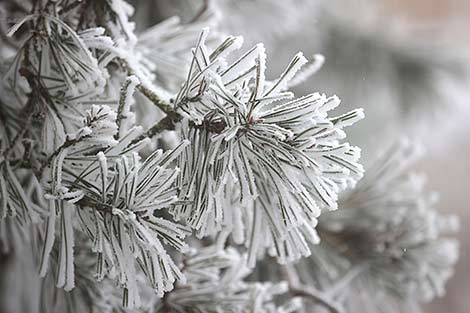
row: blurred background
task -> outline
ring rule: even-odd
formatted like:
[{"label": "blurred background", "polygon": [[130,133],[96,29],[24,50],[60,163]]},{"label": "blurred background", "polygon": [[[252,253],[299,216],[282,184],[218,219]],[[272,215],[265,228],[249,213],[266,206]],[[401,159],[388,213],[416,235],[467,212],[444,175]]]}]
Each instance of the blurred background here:
[{"label": "blurred background", "polygon": [[[417,169],[424,172],[428,175],[429,185],[440,193],[440,199],[439,206],[443,212],[452,212],[459,215],[461,222],[460,232],[458,236],[460,240],[460,258],[455,270],[455,275],[448,283],[446,296],[435,301],[426,307],[425,312],[435,313],[446,312],[464,313],[470,310],[470,252],[470,230],[468,226],[470,222],[470,207],[468,199],[468,193],[470,189],[468,178],[470,171],[470,129],[467,121],[470,117],[469,98],[465,97],[466,105],[461,112],[462,116],[455,121],[458,126],[446,135],[449,145],[442,149],[436,148],[426,155],[417,166]],[[470,43],[470,1],[464,0],[438,1],[427,1],[417,0],[409,1],[402,0],[398,1],[390,1],[390,7],[399,14],[403,16],[413,24],[419,26],[425,24],[432,24],[449,29],[445,39],[451,42],[460,42],[467,45],[466,61],[461,65],[470,71],[470,55],[467,48]],[[433,41],[433,35],[429,32],[426,37]],[[470,88],[470,84],[466,83],[467,92]]]}]

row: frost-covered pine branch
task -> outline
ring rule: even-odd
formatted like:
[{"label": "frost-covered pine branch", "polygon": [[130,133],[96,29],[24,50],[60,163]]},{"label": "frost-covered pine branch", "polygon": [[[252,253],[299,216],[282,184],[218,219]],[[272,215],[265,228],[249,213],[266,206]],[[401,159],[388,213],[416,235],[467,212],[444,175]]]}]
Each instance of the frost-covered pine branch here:
[{"label": "frost-covered pine branch", "polygon": [[[386,295],[405,289],[404,300],[419,290],[427,298],[426,278],[438,283],[437,295],[451,271],[453,260],[428,248],[428,258],[421,263],[408,265],[406,257],[414,252],[412,242],[435,245],[444,226],[432,223],[445,220],[428,218],[427,201],[416,197],[421,190],[413,181],[395,183],[398,166],[374,169],[361,181],[364,170],[359,162],[360,149],[347,143],[345,129],[365,117],[361,108],[339,115],[330,113],[340,105],[339,97],[314,92],[298,97],[290,89],[317,71],[324,58],[318,55],[310,62],[299,51],[275,79],[269,78],[265,48],[262,43],[242,50],[243,37],[222,34],[209,6],[188,24],[176,18],[168,19],[139,34],[131,17],[135,9],[123,0],[63,1],[44,1],[0,3],[1,10],[20,18],[7,30],[0,28],[2,42],[8,42],[8,49],[1,51],[0,120],[0,251],[15,261],[31,257],[40,282],[39,310],[50,312],[249,312],[342,312],[350,307],[346,297],[359,285],[365,279],[375,281]],[[392,220],[413,234],[404,244],[407,254],[381,242],[380,231],[386,236],[399,230],[386,228]],[[403,268],[386,268],[381,262],[388,258],[403,263]],[[430,269],[421,276],[409,275],[423,263]],[[438,252],[455,251],[454,243],[443,243]],[[415,188],[411,197],[400,198],[405,188]],[[399,207],[396,218],[389,219],[389,208]],[[358,245],[344,251],[350,239]],[[301,264],[312,265],[307,276]],[[356,238],[355,230],[367,237]],[[333,271],[323,272],[326,263]]]},{"label": "frost-covered pine branch", "polygon": [[269,82],[265,77],[266,56],[262,45],[257,45],[232,62],[226,61],[223,56],[240,45],[240,38],[230,37],[210,53],[204,43],[207,33],[203,31],[195,48],[189,76],[175,100],[175,107],[188,117],[188,122],[182,126],[182,133],[191,143],[177,162],[183,171],[178,183],[183,198],[191,203],[177,206],[172,210],[175,217],[184,219],[197,230],[200,237],[210,235],[226,227],[233,229],[235,242],[245,244],[249,250],[249,265],[254,267],[256,259],[266,249],[283,263],[311,254],[306,241],[317,242],[317,237],[314,230],[321,207],[336,209],[337,193],[362,176],[362,168],[358,163],[359,149],[338,142],[346,136],[342,129],[363,117],[361,109],[337,117],[329,118],[327,112],[339,104],[338,98],[315,93],[295,99],[292,93],[286,90],[288,82],[307,61],[301,53],[297,54],[278,79]]}]

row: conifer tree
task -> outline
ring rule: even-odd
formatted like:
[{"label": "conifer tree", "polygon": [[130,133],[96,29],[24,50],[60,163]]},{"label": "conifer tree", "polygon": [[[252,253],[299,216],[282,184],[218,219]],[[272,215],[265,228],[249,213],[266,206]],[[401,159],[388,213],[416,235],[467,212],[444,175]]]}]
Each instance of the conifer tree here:
[{"label": "conifer tree", "polygon": [[416,143],[400,142],[365,170],[360,162],[360,149],[348,143],[346,136],[349,127],[365,117],[362,108],[336,115],[331,111],[341,107],[339,97],[312,90],[304,95],[294,95],[292,88],[314,74],[324,59],[319,54],[310,61],[299,51],[277,76],[271,77],[264,44],[244,47],[242,37],[226,34],[210,1],[194,11],[195,18],[183,22],[174,16],[138,33],[133,20],[134,7],[122,0],[66,0],[10,1],[0,4],[1,14],[16,23],[1,26],[0,95],[0,247],[3,259],[29,265],[39,277],[37,303],[31,299],[32,312],[356,312],[361,307],[364,312],[390,302],[389,312],[419,310],[419,304],[442,294],[457,257],[457,242],[451,237],[457,228],[455,218],[436,214],[432,192],[425,191],[421,177],[408,174],[407,167],[415,154]]}]

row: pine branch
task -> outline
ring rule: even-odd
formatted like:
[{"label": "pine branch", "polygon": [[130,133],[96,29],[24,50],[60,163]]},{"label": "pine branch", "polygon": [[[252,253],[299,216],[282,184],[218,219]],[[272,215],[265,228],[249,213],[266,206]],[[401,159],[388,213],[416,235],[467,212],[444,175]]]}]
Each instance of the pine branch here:
[{"label": "pine branch", "polygon": [[176,117],[180,115],[176,112],[171,104],[167,103],[160,98],[157,94],[147,87],[140,83],[137,87],[138,90],[145,96],[156,106],[168,115],[169,115]]},{"label": "pine branch", "polygon": [[[134,24],[130,19],[134,9],[123,0],[88,1],[34,1],[31,12],[8,32],[13,43],[23,34],[25,39],[15,58],[6,61],[10,66],[0,84],[1,97],[0,154],[0,244],[32,223],[41,222],[40,276],[48,276],[43,289],[57,296],[52,284],[71,292],[66,310],[85,305],[100,312],[125,310],[143,306],[154,312],[306,312],[315,309],[336,313],[350,309],[350,298],[356,290],[372,296],[378,290],[384,299],[395,297],[412,304],[441,294],[456,260],[456,241],[443,236],[454,231],[455,222],[432,211],[432,199],[422,192],[422,182],[416,178],[400,179],[402,154],[390,153],[361,180],[364,170],[359,162],[361,150],[345,141],[346,128],[365,117],[361,108],[333,117],[330,113],[341,103],[338,97],[314,92],[298,98],[288,89],[304,81],[319,69],[324,59],[316,54],[311,64],[299,51],[275,80],[268,79],[265,47],[260,43],[233,57],[243,42],[242,37],[211,35],[205,27],[197,39],[195,34],[210,22],[211,0],[204,0],[190,24],[182,24],[178,18],[170,18],[136,37]],[[136,89],[164,115],[144,132],[152,110],[135,100]],[[173,149],[150,151],[142,148],[159,134]],[[156,291],[149,297],[140,291],[143,285]],[[122,306],[117,304],[117,290],[122,289]],[[373,305],[373,297],[364,297],[367,306]],[[93,278],[104,280],[103,291]],[[46,274],[51,263],[56,275]],[[64,310],[55,301],[52,310]],[[287,264],[302,259],[294,265]]]},{"label": "pine branch", "polygon": [[[148,88],[141,84],[136,87],[144,95],[155,105],[163,111],[167,115],[147,130],[145,134],[135,139],[131,144],[142,140],[145,138],[152,138],[156,135],[166,130],[175,130],[176,125],[183,120],[183,116],[176,111],[171,104],[164,101],[154,92]],[[223,122],[205,120],[203,124],[199,125],[190,122],[190,127],[197,129],[205,129],[212,133],[220,133],[224,130],[227,125]]]},{"label": "pine branch", "polygon": [[164,131],[171,130],[175,130],[176,124],[180,122],[182,119],[182,117],[178,115],[169,114],[163,118],[158,122],[148,129],[145,133],[133,140],[130,144],[131,145],[141,141],[145,139],[146,138],[152,138],[157,135],[163,132]]}]

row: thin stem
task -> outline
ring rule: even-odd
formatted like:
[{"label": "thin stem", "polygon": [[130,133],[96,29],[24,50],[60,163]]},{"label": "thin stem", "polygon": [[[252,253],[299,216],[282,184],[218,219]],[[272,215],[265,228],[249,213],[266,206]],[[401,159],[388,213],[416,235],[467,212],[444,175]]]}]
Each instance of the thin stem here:
[{"label": "thin stem", "polygon": [[81,138],[73,139],[66,138],[65,142],[52,153],[43,164],[41,169],[41,173],[43,171],[45,167],[50,165],[51,164],[53,159],[64,149],[69,147],[77,143],[84,138],[82,136]]},{"label": "thin stem", "polygon": [[154,92],[148,88],[141,84],[139,84],[136,88],[145,96],[155,105],[168,115],[148,129],[146,133],[133,140],[131,144],[138,142],[146,138],[151,138],[165,130],[174,130],[177,123],[183,120],[183,116],[177,112],[172,106],[164,101]]},{"label": "thin stem", "polygon": [[175,119],[174,116],[168,115],[162,119],[157,123],[149,129],[148,129],[146,133],[146,137],[152,138],[154,136],[159,133],[160,133],[165,130],[174,130],[175,128],[175,124],[182,120],[180,119]]},{"label": "thin stem", "polygon": [[298,296],[312,299],[313,301],[317,302],[327,308],[330,312],[335,313],[344,313],[343,309],[338,306],[334,301],[330,300],[328,296],[312,287],[301,285],[296,286],[289,286],[290,293],[294,296]]},{"label": "thin stem", "polygon": [[308,298],[320,304],[326,308],[332,313],[343,313],[344,311],[341,307],[332,300],[330,298],[327,294],[312,287],[303,285],[300,281],[295,270],[287,266],[283,266],[280,268],[282,277],[287,281],[289,288],[289,293],[294,296]]},{"label": "thin stem", "polygon": [[123,115],[124,111],[124,108],[126,104],[127,90],[128,89],[130,84],[131,84],[131,80],[127,79],[126,80],[122,86],[120,91],[119,106],[118,106],[116,122],[118,129],[118,131],[115,136],[117,139],[119,132],[120,127],[121,129],[121,123],[122,119],[127,118]]},{"label": "thin stem", "polygon": [[78,200],[76,204],[81,208],[91,208],[98,211],[105,213],[109,213],[112,214],[113,207],[112,206],[108,204],[86,196],[79,200]]},{"label": "thin stem", "polygon": [[345,290],[347,286],[349,286],[352,281],[367,268],[367,265],[356,265],[330,287],[327,293],[331,297],[335,296],[336,297],[340,296],[341,292]]},{"label": "thin stem", "polygon": [[156,135],[164,131],[165,130],[174,130],[177,123],[179,123],[182,119],[182,118],[179,114],[177,115],[168,115],[155,124],[151,127],[143,134],[135,139],[130,143],[130,145],[134,144],[146,138],[152,138]]},{"label": "thin stem", "polygon": [[174,115],[175,114],[179,115],[174,109],[171,105],[162,100],[157,94],[148,88],[141,84],[140,83],[137,87],[138,90],[145,96],[155,105],[168,115],[172,114]]},{"label": "thin stem", "polygon": [[[5,159],[8,159],[9,154],[20,140],[26,132],[29,129],[25,126],[19,131],[13,139],[9,146],[3,153]],[[29,123],[30,119],[30,115],[28,115],[26,121],[26,123]]]},{"label": "thin stem", "polygon": [[78,7],[79,6],[80,6],[85,2],[80,1],[76,1],[72,3],[59,10],[58,15],[66,14],[70,11]]}]

